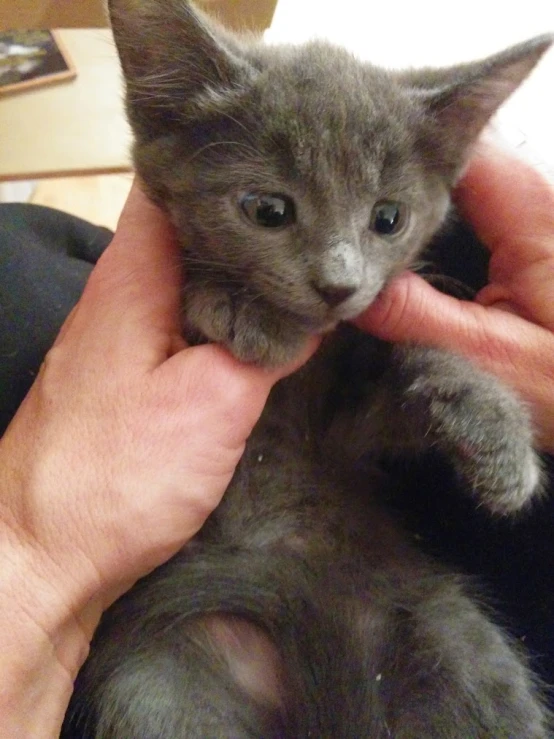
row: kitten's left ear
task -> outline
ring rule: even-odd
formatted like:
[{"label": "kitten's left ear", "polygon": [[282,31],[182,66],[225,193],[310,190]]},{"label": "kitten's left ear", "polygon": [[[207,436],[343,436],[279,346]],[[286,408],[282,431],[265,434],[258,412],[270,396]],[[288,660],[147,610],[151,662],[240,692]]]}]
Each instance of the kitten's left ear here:
[{"label": "kitten's left ear", "polygon": [[422,143],[431,160],[436,162],[439,169],[444,172],[445,168],[454,179],[459,175],[468,155],[468,150],[486,124],[502,104],[517,88],[529,74],[554,41],[554,35],[544,35],[512,47],[505,51],[480,61],[445,69],[410,71],[399,74],[401,85],[408,88],[409,95],[423,104],[426,116],[422,128]]},{"label": "kitten's left ear", "polygon": [[195,112],[195,101],[203,94],[236,88],[254,72],[243,56],[240,41],[187,0],[108,0],[110,19],[126,82],[128,114],[135,129],[149,138],[165,134],[174,122],[178,124]]}]

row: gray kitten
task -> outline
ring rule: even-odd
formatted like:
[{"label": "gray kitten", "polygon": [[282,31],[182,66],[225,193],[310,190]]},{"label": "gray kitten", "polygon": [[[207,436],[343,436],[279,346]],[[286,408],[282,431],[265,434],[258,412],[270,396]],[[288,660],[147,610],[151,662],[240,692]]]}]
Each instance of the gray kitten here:
[{"label": "gray kitten", "polygon": [[419,552],[386,511],[387,477],[377,464],[381,453],[416,454],[435,446],[452,461],[477,503],[500,515],[522,508],[539,491],[540,471],[527,412],[509,391],[459,358],[434,350],[384,344],[343,323],[367,307],[393,275],[412,265],[447,216],[450,192],[468,159],[470,146],[495,110],[527,75],[552,41],[541,37],[480,62],[443,70],[385,72],[325,43],[272,47],[228,34],[183,0],[110,0],[112,22],[127,84],[128,113],[135,133],[135,165],[153,199],[168,211],[181,241],[186,275],[184,294],[185,333],[190,339],[218,341],[243,360],[271,366],[293,357],[310,333],[332,331],[308,366],[275,387],[223,502],[199,535],[172,560],[139,583],[106,613],[78,682],[62,735],[99,738],[252,737],[515,739],[548,737],[548,717],[522,655],[468,593],[466,583]]}]

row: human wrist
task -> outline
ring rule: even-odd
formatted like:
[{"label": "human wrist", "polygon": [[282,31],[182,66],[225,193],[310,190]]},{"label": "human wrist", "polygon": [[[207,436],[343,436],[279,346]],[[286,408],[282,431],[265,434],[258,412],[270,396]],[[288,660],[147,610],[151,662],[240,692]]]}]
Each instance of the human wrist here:
[{"label": "human wrist", "polygon": [[88,585],[77,586],[77,579],[67,577],[47,554],[25,541],[2,521],[0,527],[0,555],[2,562],[0,585],[0,652],[2,656],[2,684],[0,688],[0,712],[3,728],[7,735],[14,737],[57,737],[73,687],[73,682],[88,653],[91,638],[100,617],[102,608],[100,599],[92,595]]}]

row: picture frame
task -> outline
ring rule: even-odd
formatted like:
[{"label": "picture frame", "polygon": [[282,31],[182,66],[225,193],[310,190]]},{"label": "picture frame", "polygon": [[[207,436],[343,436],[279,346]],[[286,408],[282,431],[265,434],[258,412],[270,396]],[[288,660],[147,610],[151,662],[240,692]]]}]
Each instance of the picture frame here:
[{"label": "picture frame", "polygon": [[52,84],[69,81],[76,77],[76,70],[55,30],[18,30],[12,31],[0,32],[0,96],[16,93]]}]

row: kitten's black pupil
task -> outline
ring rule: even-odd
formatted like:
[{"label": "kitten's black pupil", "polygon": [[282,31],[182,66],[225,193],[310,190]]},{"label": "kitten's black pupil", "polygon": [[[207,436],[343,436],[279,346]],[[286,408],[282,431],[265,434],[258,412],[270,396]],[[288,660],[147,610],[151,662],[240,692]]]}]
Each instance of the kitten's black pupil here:
[{"label": "kitten's black pupil", "polygon": [[395,232],[400,220],[400,210],[398,204],[392,203],[384,203],[377,206],[374,212],[373,229],[378,233],[384,235],[389,235]]},{"label": "kitten's black pupil", "polygon": [[242,207],[249,219],[260,226],[271,228],[281,227],[290,224],[294,219],[295,212],[293,203],[291,199],[280,195],[259,195],[249,194],[244,197],[242,201]]}]

